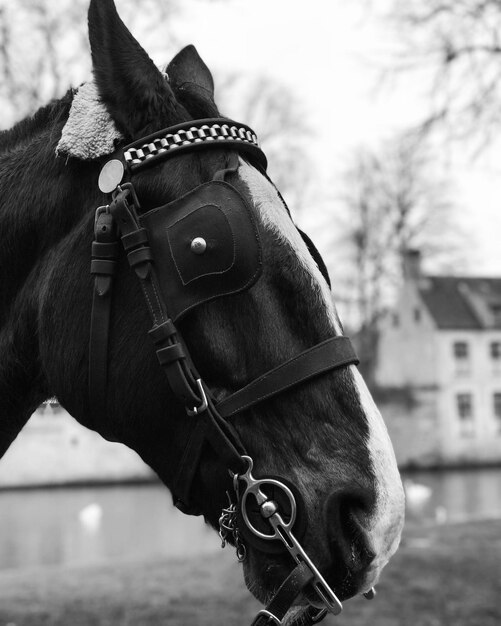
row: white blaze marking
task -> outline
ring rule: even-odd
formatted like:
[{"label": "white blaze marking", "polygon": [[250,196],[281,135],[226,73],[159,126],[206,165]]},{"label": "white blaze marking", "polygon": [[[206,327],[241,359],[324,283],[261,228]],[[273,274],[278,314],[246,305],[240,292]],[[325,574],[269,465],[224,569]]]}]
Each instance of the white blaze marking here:
[{"label": "white blaze marking", "polygon": [[367,419],[369,428],[369,438],[368,447],[374,474],[376,478],[376,503],[371,526],[369,530],[373,548],[376,556],[367,574],[365,591],[369,590],[376,582],[381,570],[398,547],[404,520],[405,497],[392,445],[382,417],[357,367],[352,365],[350,368],[359,397],[360,402]]},{"label": "white blaze marking", "polygon": [[274,186],[254,168],[240,159],[239,176],[248,186],[250,194],[259,213],[264,226],[269,228],[281,239],[289,244],[296,253],[298,259],[312,280],[312,286],[321,298],[329,313],[328,317],[336,333],[343,334],[337,315],[330,290],[318,267],[312,257],[305,243],[294,224],[288,215],[282,202]]},{"label": "white blaze marking", "polygon": [[[369,531],[374,550],[377,556],[370,568],[366,579],[367,591],[375,583],[381,569],[397,549],[404,517],[404,493],[392,446],[383,420],[361,375],[355,366],[350,366],[354,384],[367,420],[369,429],[368,449],[376,482],[376,504]],[[343,334],[329,288],[302,238],[286,212],[278,193],[271,183],[254,168],[240,159],[239,175],[246,184],[256,208],[265,227],[270,229],[281,239],[291,245],[299,261],[311,277],[312,285],[325,305],[332,327],[337,334]]]}]

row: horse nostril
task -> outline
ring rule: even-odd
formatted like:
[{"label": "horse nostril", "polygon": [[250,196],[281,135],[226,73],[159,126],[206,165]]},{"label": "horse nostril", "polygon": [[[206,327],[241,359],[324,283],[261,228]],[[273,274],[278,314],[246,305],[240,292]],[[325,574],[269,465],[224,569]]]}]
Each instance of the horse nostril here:
[{"label": "horse nostril", "polygon": [[372,507],[372,499],[367,493],[339,492],[330,496],[327,505],[327,513],[328,535],[333,555],[336,559],[341,558],[346,567],[351,574],[355,574],[366,569],[374,558],[375,554],[371,548],[369,534],[367,529]]}]

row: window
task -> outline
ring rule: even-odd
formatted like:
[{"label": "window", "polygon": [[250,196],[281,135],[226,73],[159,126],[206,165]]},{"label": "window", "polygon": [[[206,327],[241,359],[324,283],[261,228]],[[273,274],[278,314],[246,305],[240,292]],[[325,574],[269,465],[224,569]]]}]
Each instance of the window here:
[{"label": "window", "polygon": [[464,341],[458,341],[453,343],[453,350],[456,366],[456,374],[461,376],[462,375],[468,375],[470,368],[470,361],[469,344]]},{"label": "window", "polygon": [[497,426],[497,431],[501,436],[501,392],[497,392],[493,394],[493,411]]},{"label": "window", "polygon": [[494,304],[496,305],[491,305],[491,311],[493,316],[494,326],[499,327],[501,327],[501,304]]},{"label": "window", "polygon": [[474,433],[474,423],[473,402],[472,393],[460,393],[456,395],[457,409],[460,425],[460,434],[463,436],[472,436]]},{"label": "window", "polygon": [[501,341],[492,341],[489,346],[490,350],[490,354],[492,373],[497,376],[501,373]]},{"label": "window", "polygon": [[456,359],[468,359],[469,356],[468,345],[466,342],[455,342],[454,345],[454,355]]}]

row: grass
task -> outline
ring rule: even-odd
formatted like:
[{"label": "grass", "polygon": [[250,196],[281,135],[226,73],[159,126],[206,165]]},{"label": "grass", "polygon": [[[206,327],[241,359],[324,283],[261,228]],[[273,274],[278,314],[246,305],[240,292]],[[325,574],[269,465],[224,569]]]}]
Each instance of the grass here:
[{"label": "grass", "polygon": [[[239,566],[235,561],[233,552],[227,549],[220,554],[196,560],[163,560],[91,567],[51,568],[0,572],[0,626],[216,626],[241,626],[250,624],[259,606],[245,588]],[[376,599],[369,602],[360,597],[347,602],[341,616],[327,618],[322,624],[342,626],[499,626],[501,622],[501,520],[438,526],[407,525],[399,552],[385,570]]]}]

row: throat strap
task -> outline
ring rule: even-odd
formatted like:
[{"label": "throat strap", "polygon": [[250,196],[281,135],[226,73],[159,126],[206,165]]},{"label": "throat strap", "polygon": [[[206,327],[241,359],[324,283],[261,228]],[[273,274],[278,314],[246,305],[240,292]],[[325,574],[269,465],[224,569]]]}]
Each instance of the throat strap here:
[{"label": "throat strap", "polygon": [[301,383],[328,371],[350,364],[358,364],[359,362],[353,347],[348,337],[342,336],[336,336],[314,346],[267,372],[227,398],[218,403],[217,410],[222,417],[230,417],[243,410],[251,407],[262,401],[273,397]]}]

